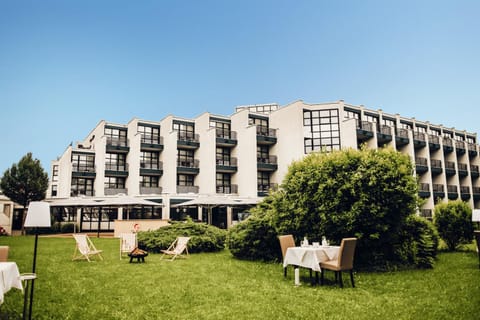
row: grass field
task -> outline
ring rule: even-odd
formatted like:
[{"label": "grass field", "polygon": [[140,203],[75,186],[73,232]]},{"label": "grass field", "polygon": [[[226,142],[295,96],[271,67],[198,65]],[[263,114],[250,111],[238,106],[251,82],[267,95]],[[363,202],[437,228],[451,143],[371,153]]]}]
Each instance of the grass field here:
[{"label": "grass field", "polygon": [[[323,286],[310,286],[307,271],[302,271],[302,286],[294,287],[292,268],[285,280],[281,264],[235,260],[227,250],[217,253],[192,254],[188,258],[174,261],[160,261],[160,255],[150,254],[146,259],[146,263],[129,263],[127,259],[119,260],[119,240],[112,238],[91,238],[98,248],[104,250],[104,261],[88,262],[71,260],[75,244],[73,238],[52,238],[40,237],[38,246],[37,267],[38,279],[35,284],[33,319],[263,319],[449,319],[480,319],[480,273],[478,256],[471,246],[467,251],[451,253],[440,253],[434,269],[377,273],[366,273],[360,272],[356,274],[356,288],[351,288],[345,276],[345,289],[340,289],[331,282]],[[10,245],[9,260],[17,262],[20,272],[31,272],[34,239],[31,235],[14,237],[0,237],[0,245]],[[19,290],[13,289],[6,294],[4,303],[0,307],[0,319],[20,319],[23,306],[23,296]],[[333,279],[333,273],[326,273],[326,279]]]}]

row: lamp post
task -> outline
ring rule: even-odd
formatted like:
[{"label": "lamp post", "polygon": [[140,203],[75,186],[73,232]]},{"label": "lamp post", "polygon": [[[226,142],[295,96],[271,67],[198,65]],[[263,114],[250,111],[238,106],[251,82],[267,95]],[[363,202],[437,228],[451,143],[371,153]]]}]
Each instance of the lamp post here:
[{"label": "lamp post", "polygon": [[[29,306],[28,319],[32,319],[32,307],[34,288],[34,281],[36,277],[36,258],[37,254],[38,234],[38,227],[51,227],[50,207],[49,203],[37,201],[31,201],[29,205],[26,218],[25,220],[24,227],[29,227],[34,228],[35,237],[34,248],[33,262],[32,269],[32,277],[29,279],[31,280]],[[23,319],[26,319],[26,298],[25,296],[23,315]],[[27,295],[28,291],[23,294]]]}]

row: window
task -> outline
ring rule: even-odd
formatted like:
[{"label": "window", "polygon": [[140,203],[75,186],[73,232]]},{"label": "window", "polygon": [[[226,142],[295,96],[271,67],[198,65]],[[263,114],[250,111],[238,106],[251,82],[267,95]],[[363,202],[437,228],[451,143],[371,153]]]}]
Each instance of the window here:
[{"label": "window", "polygon": [[268,135],[269,131],[269,126],[268,119],[254,117],[250,117],[249,120],[249,125],[256,125],[257,127],[257,134],[266,135]]},{"label": "window", "polygon": [[160,144],[160,126],[155,126],[143,125],[139,124],[137,129],[140,134],[141,132],[141,143],[150,144]]},{"label": "window", "polygon": [[404,122],[401,121],[400,124],[399,128],[408,130],[412,130],[412,124]]},{"label": "window", "polygon": [[141,179],[140,184],[141,187],[155,188],[158,187],[159,179],[157,176],[141,176],[140,179]]},{"label": "window", "polygon": [[127,146],[127,130],[122,128],[115,128],[106,126],[105,129],[105,135],[107,138],[107,144],[111,145],[120,146]]},{"label": "window", "polygon": [[270,186],[270,176],[268,172],[258,172],[257,175],[257,185],[258,191],[268,191],[268,190]]},{"label": "window", "polygon": [[216,164],[219,165],[226,165],[226,166],[230,165],[230,150],[226,148],[216,148]]},{"label": "window", "polygon": [[212,127],[216,128],[216,136],[219,137],[227,139],[230,139],[231,125],[230,123],[217,121],[211,120],[210,123],[210,127]]},{"label": "window", "polygon": [[318,151],[323,150],[327,151],[338,150],[340,149],[340,130],[338,113],[338,109],[328,109],[326,110],[304,110],[304,127],[311,132],[311,137],[304,137],[304,152],[309,153],[313,151]]},{"label": "window", "polygon": [[193,123],[179,122],[174,121],[173,124],[173,130],[176,130],[178,133],[178,138],[180,139],[193,140],[195,137],[195,128]]},{"label": "window", "polygon": [[217,173],[216,176],[216,187],[217,193],[232,193],[231,188],[231,175],[226,173]]},{"label": "window", "polygon": [[194,176],[191,175],[179,174],[177,176],[177,185],[180,186],[194,186]]},{"label": "window", "polygon": [[106,170],[121,171],[127,171],[126,168],[126,154],[107,153],[106,152],[105,161]]},{"label": "window", "polygon": [[257,147],[257,162],[261,162],[265,163],[268,162],[269,156],[269,148],[266,146],[260,145],[258,146]]},{"label": "window", "polygon": [[141,152],[140,161],[140,167],[146,169],[154,169],[158,170],[159,168],[159,153],[157,152],[151,152],[143,151],[145,152]]},{"label": "window", "polygon": [[53,165],[52,170],[52,181],[54,182],[58,181],[58,174],[59,166],[57,165]]},{"label": "window", "polygon": [[395,121],[390,119],[384,118],[382,118],[381,123],[383,125],[391,127],[395,127]]},{"label": "window", "polygon": [[72,178],[71,191],[71,195],[73,196],[84,195],[89,196],[93,196],[93,179],[79,178]]},{"label": "window", "polygon": [[78,172],[94,172],[95,170],[95,156],[92,154],[76,153],[72,153],[72,170]]},{"label": "window", "polygon": [[192,150],[177,149],[177,162],[178,166],[187,167],[193,167],[194,165],[194,151]]},{"label": "window", "polygon": [[56,185],[52,185],[51,190],[51,195],[52,197],[56,197],[57,196],[57,192],[58,186]]},{"label": "window", "polygon": [[123,177],[105,177],[104,183],[104,187],[107,189],[125,189],[125,178]]}]

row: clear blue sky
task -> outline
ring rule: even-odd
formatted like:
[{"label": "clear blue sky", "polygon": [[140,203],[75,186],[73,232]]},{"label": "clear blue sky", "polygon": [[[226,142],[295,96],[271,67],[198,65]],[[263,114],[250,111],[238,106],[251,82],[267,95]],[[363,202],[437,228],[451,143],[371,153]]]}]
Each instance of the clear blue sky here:
[{"label": "clear blue sky", "polygon": [[480,107],[480,1],[471,0],[439,1],[303,0],[249,1],[114,0],[50,1],[0,0],[0,110],[1,114],[0,175],[30,151],[50,174],[50,161],[62,154],[69,143],[84,139],[100,120],[124,124],[134,117],[150,120],[160,120],[170,114],[192,118],[206,111],[229,116],[237,105],[277,102],[282,105],[301,99],[308,102],[344,101],[388,112],[479,133]]}]

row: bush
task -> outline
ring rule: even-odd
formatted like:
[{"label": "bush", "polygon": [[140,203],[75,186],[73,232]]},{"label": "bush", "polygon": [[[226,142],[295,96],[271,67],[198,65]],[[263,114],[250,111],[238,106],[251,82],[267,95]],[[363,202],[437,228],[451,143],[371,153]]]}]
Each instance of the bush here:
[{"label": "bush", "polygon": [[[65,223],[60,226],[60,232],[63,233],[73,233],[75,230],[75,224],[73,223]],[[77,229],[78,231],[78,228]]]},{"label": "bush", "polygon": [[275,229],[271,226],[268,219],[264,217],[259,217],[255,215],[251,215],[250,217],[229,229],[227,239],[228,247],[232,255],[240,259],[253,260],[264,260],[268,261],[273,260],[277,260],[282,257],[279,243]]},{"label": "bush", "polygon": [[400,242],[396,250],[396,254],[399,258],[399,264],[415,265],[416,267],[423,268],[432,268],[434,264],[437,253],[439,238],[437,231],[431,222],[421,217],[414,215],[408,217],[402,229]]},{"label": "bush", "polygon": [[454,251],[459,245],[471,243],[473,239],[473,232],[472,213],[471,209],[467,203],[459,200],[451,201],[447,203],[440,203],[435,206],[434,211],[434,222],[440,236],[445,242],[449,250]]},{"label": "bush", "polygon": [[140,248],[152,252],[160,253],[162,249],[167,249],[176,238],[180,236],[186,236],[191,238],[188,244],[188,251],[191,253],[220,251],[220,250],[224,249],[227,231],[204,223],[196,223],[189,219],[186,221],[171,222],[168,226],[162,227],[154,231],[138,232],[138,243]]}]

